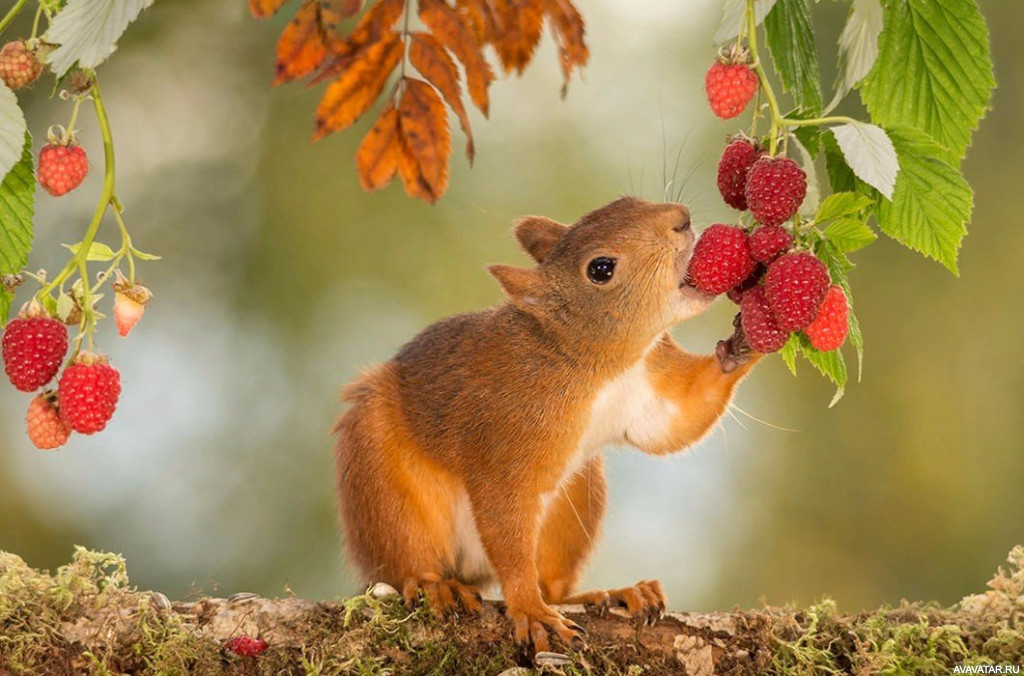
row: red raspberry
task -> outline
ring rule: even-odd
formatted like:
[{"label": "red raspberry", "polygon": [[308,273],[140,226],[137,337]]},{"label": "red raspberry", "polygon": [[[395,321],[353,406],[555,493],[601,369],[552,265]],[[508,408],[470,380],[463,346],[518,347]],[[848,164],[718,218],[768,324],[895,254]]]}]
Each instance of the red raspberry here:
[{"label": "red raspberry", "polygon": [[747,203],[756,221],[763,225],[780,225],[794,215],[805,198],[807,189],[806,174],[792,159],[782,157],[774,158],[762,157],[749,170],[745,193]]},{"label": "red raspberry", "polygon": [[269,647],[265,640],[248,636],[239,636],[231,639],[225,644],[225,648],[229,651],[242,656],[256,656],[262,653]]},{"label": "red raspberry", "polygon": [[793,237],[787,230],[780,226],[760,226],[750,236],[750,246],[752,255],[754,259],[765,264],[769,263],[790,248],[794,241]]},{"label": "red raspberry", "polygon": [[746,138],[738,138],[728,145],[722,155],[718,166],[717,185],[724,200],[729,206],[742,211],[748,208],[745,194],[748,172],[751,167],[763,153],[763,149]]},{"label": "red raspberry", "polygon": [[722,224],[714,224],[706,229],[695,245],[689,268],[689,276],[692,283],[700,290],[709,294],[720,294],[743,282],[754,270],[756,263],[750,254],[747,235],[741,228]]},{"label": "red raspberry", "polygon": [[44,146],[39,154],[38,169],[37,175],[40,185],[52,195],[61,196],[78,187],[87,176],[89,165],[85,150],[80,146],[72,142],[67,145],[51,142]]},{"label": "red raspberry", "polygon": [[19,390],[25,392],[35,391],[53,379],[60,367],[68,348],[68,333],[64,324],[55,319],[42,316],[18,317],[9,323],[3,333],[2,350],[5,371],[13,385]]},{"label": "red raspberry", "polygon": [[787,254],[779,258],[769,266],[765,278],[765,292],[773,313],[780,327],[788,331],[797,331],[805,328],[817,317],[830,283],[829,274],[824,264],[809,252],[797,252]]},{"label": "red raspberry", "polygon": [[71,429],[61,418],[56,402],[56,393],[51,390],[36,396],[30,403],[26,417],[27,435],[34,445],[41,450],[50,450],[58,448],[67,443],[71,433]]},{"label": "red raspberry", "polygon": [[789,338],[789,332],[780,328],[771,310],[763,287],[757,286],[745,292],[740,303],[741,313],[741,325],[747,341],[751,348],[760,353],[770,353],[778,351],[785,345]]},{"label": "red raspberry", "polygon": [[22,39],[6,43],[0,51],[0,78],[11,90],[19,90],[31,84],[39,77],[43,68],[34,51],[28,49]]},{"label": "red raspberry", "polygon": [[829,351],[837,349],[843,345],[849,332],[849,306],[845,295],[840,285],[831,285],[828,290],[817,317],[804,331],[810,340],[812,346],[821,351]]},{"label": "red raspberry", "polygon": [[758,285],[761,281],[765,273],[766,269],[765,265],[758,263],[753,273],[744,281],[727,292],[727,297],[732,301],[738,305],[741,301],[742,297],[746,291]]},{"label": "red raspberry", "polygon": [[59,381],[59,400],[61,415],[74,431],[87,435],[102,431],[114,414],[121,391],[120,376],[118,370],[107,363],[106,359],[89,353],[82,353],[76,358],[75,362],[66,368]]},{"label": "red raspberry", "polygon": [[715,115],[724,119],[736,117],[745,109],[757,90],[758,80],[756,73],[745,63],[732,61],[732,57],[716,60],[708,70],[705,77],[705,86],[710,106]]}]

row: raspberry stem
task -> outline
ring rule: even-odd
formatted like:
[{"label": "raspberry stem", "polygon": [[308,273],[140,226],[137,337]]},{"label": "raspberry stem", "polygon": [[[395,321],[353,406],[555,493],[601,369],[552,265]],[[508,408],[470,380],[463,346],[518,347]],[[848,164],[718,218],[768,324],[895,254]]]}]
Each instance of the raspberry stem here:
[{"label": "raspberry stem", "polygon": [[753,58],[753,66],[760,83],[760,89],[763,90],[768,102],[770,111],[771,125],[769,136],[769,153],[773,158],[777,153],[779,130],[779,120],[783,119],[775,94],[769,82],[761,62],[758,45],[757,32],[754,4],[755,0],[747,0],[748,47]]},{"label": "raspberry stem", "polygon": [[19,0],[0,21],[0,33],[2,33],[17,16],[27,3],[27,0]]}]

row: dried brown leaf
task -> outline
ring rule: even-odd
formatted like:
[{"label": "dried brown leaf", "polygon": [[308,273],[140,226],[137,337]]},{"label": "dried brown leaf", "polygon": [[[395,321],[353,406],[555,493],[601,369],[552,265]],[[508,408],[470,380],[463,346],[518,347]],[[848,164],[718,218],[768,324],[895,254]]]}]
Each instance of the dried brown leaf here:
[{"label": "dried brown leaf", "polygon": [[399,115],[403,149],[398,168],[408,194],[433,204],[442,196],[448,185],[448,164],[451,148],[447,113],[441,98],[432,86],[420,80],[406,78],[404,91],[399,106]]},{"label": "dried brown leaf", "polygon": [[477,41],[482,46],[490,43],[494,32],[494,23],[490,8],[486,0],[456,0],[456,10],[465,25],[470,29]]},{"label": "dried brown leaf", "polygon": [[562,93],[564,97],[573,72],[577,68],[585,66],[589,59],[589,50],[585,42],[585,23],[581,14],[573,4],[571,0],[546,0],[546,10],[559,50],[560,63],[563,75],[563,84]]},{"label": "dried brown leaf", "polygon": [[474,103],[486,116],[489,110],[488,87],[495,77],[493,72],[483,56],[480,45],[469,28],[461,21],[459,15],[446,3],[439,0],[419,0],[419,16],[439,42],[456,55],[466,70],[467,88]]},{"label": "dried brown leaf", "polygon": [[439,91],[458,118],[462,129],[467,138],[466,154],[471,164],[475,154],[473,138],[468,115],[461,98],[461,89],[458,69],[442,44],[429,33],[417,32],[412,35],[412,40],[409,52],[410,63],[421,73],[425,79]]},{"label": "dried brown leaf", "polygon": [[363,9],[364,4],[364,0],[319,0],[321,7],[325,27],[332,29],[336,28],[342,20],[353,16]]},{"label": "dried brown leaf", "polygon": [[541,37],[544,18],[544,0],[490,0],[495,29],[492,39],[492,43],[506,72],[516,71],[521,74],[531,60]]},{"label": "dried brown leaf", "polygon": [[333,57],[322,71],[312,80],[311,84],[338,78],[371,45],[379,41],[386,32],[390,31],[401,16],[405,7],[405,0],[382,0],[365,13],[351,33],[345,38],[331,40],[329,44]]},{"label": "dried brown leaf", "polygon": [[364,50],[326,91],[317,109],[314,140],[348,127],[370,108],[383,89],[390,75],[401,59],[404,51],[404,42],[396,32],[388,31],[380,40]]},{"label": "dried brown leaf", "polygon": [[321,25],[320,8],[318,0],[306,0],[286,27],[279,38],[276,49],[275,77],[273,84],[279,84],[303,77],[315,71],[329,54],[324,33]]},{"label": "dried brown leaf", "polygon": [[289,0],[249,0],[249,7],[253,16],[257,18],[268,18],[277,12]]},{"label": "dried brown leaf", "polygon": [[360,183],[365,191],[373,191],[386,186],[396,174],[403,152],[401,132],[399,121],[399,114],[393,103],[389,103],[377,121],[364,138],[357,152],[356,159]]}]

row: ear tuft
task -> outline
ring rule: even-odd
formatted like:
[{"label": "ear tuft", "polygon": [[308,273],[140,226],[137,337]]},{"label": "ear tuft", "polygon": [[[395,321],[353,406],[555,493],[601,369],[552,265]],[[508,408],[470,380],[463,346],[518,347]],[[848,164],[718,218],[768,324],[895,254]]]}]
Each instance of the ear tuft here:
[{"label": "ear tuft", "polygon": [[501,264],[495,264],[487,267],[488,272],[495,277],[505,294],[517,305],[524,308],[537,305],[543,292],[543,283],[540,273],[535,269],[523,268]]},{"label": "ear tuft", "polygon": [[525,251],[538,263],[542,263],[560,239],[567,232],[568,227],[551,219],[540,216],[528,216],[519,220],[515,229],[516,238]]}]

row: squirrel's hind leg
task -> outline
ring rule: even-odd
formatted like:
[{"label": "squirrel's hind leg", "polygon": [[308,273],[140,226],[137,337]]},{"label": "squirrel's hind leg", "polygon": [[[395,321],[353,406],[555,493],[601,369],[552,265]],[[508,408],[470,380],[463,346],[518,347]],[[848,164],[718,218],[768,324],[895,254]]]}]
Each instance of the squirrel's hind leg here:
[{"label": "squirrel's hind leg", "polygon": [[361,570],[368,582],[383,581],[401,591],[410,606],[418,601],[418,589],[422,592],[433,612],[446,614],[460,608],[477,613],[481,608],[477,590],[454,578],[456,544],[453,523],[455,503],[462,490],[456,479],[425,454],[409,433],[392,388],[395,384],[392,375],[386,368],[365,375],[357,388],[350,388],[354,405],[342,417],[337,426],[337,483],[340,499],[340,513],[349,560]]}]

